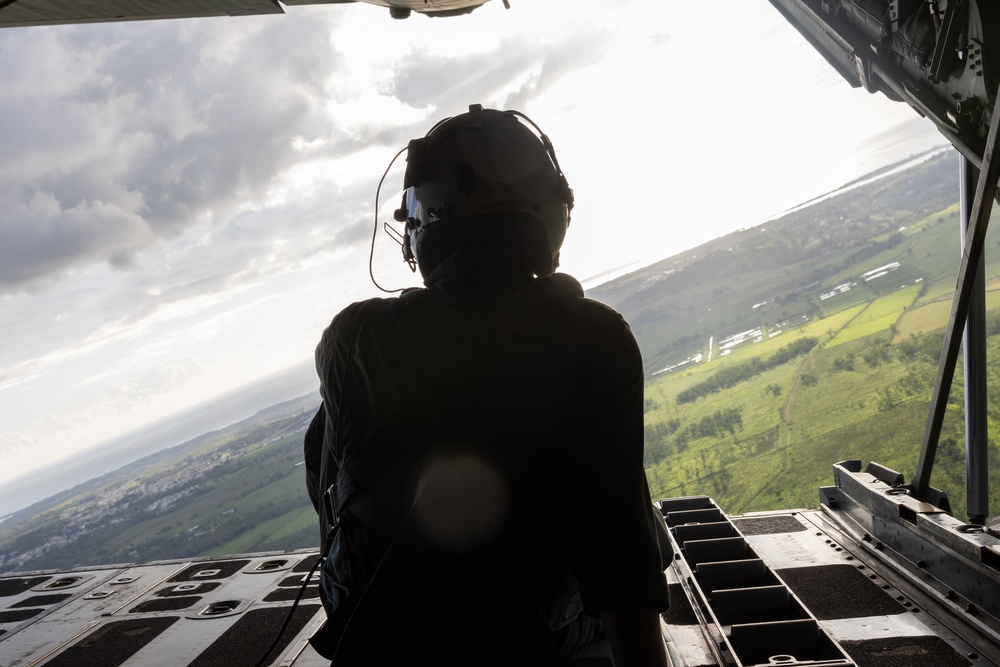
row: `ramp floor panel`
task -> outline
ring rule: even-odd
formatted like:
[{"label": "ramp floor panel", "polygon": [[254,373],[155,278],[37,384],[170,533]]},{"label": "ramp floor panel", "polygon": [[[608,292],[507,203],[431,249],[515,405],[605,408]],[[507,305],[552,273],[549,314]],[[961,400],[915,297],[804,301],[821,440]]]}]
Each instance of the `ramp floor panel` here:
[{"label": "ramp floor panel", "polygon": [[[666,573],[672,605],[660,620],[673,667],[750,667],[752,663],[830,667],[997,667],[997,661],[950,619],[944,618],[929,586],[908,585],[820,510],[757,513],[729,519],[719,508],[701,506],[703,501],[684,499],[674,516],[684,543],[675,542],[677,557]],[[153,667],[172,665],[252,667],[274,639],[302,586],[307,584],[297,612],[269,664],[287,667],[328,667],[329,662],[313,651],[307,640],[324,620],[315,580],[306,582],[307,573],[319,557],[314,549],[209,559],[13,574],[0,579],[0,663],[14,667],[54,666]],[[768,646],[782,643],[802,653],[798,657]],[[972,610],[967,614],[969,625],[984,620]],[[754,624],[754,615],[777,622]]]}]

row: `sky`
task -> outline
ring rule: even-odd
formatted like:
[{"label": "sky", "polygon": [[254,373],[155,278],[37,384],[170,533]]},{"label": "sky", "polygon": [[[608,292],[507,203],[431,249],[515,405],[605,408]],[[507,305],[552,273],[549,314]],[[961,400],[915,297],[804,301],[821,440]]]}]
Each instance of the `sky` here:
[{"label": "sky", "polygon": [[[31,471],[56,466],[100,443],[310,359],[320,334],[338,310],[352,301],[382,295],[367,275],[374,226],[391,220],[401,189],[402,159],[388,171],[375,212],[378,183],[396,152],[439,120],[475,104],[527,113],[550,137],[577,200],[560,267],[589,286],[767,218],[906,156],[946,142],[907,106],[850,87],[765,0],[719,0],[711,3],[674,0],[511,0],[509,9],[494,0],[466,17],[390,19],[386,9],[362,4],[288,7],[285,15],[0,29],[0,421],[0,484]],[[391,237],[378,233],[372,262],[379,284],[390,289],[419,285]]]}]

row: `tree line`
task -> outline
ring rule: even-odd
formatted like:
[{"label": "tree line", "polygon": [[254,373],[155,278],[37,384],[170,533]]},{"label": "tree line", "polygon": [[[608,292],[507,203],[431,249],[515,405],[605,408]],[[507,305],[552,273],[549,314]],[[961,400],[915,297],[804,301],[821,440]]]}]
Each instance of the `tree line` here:
[{"label": "tree line", "polygon": [[676,451],[685,451],[691,440],[712,437],[718,438],[726,434],[735,435],[737,431],[743,431],[742,406],[737,406],[716,411],[682,428],[681,420],[675,418],[665,422],[647,424],[644,429],[644,465],[648,467],[654,465]]},{"label": "tree line", "polygon": [[820,342],[814,337],[803,337],[782,348],[769,358],[765,360],[758,358],[723,368],[709,378],[679,393],[676,398],[678,404],[688,403],[707,395],[719,392],[785,363],[812,350]]}]

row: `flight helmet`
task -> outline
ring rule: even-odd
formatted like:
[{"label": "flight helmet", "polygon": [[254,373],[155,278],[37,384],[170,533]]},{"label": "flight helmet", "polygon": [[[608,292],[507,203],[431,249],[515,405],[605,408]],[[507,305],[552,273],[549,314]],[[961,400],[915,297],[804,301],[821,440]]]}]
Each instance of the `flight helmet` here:
[{"label": "flight helmet", "polygon": [[516,111],[499,111],[472,104],[468,112],[439,122],[423,138],[412,140],[408,146],[402,203],[394,218],[406,225],[403,247],[404,258],[426,278],[434,268],[460,246],[485,256],[515,252],[534,275],[549,275],[555,270],[573,206],[573,195],[555,157],[551,142],[530,119]]}]

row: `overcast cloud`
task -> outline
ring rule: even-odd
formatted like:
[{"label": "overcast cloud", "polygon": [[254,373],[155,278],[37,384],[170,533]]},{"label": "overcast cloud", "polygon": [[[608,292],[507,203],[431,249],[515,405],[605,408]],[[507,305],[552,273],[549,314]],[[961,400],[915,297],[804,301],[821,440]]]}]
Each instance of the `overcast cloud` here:
[{"label": "overcast cloud", "polygon": [[255,22],[254,29],[228,21],[165,22],[9,30],[0,35],[0,79],[5,82],[0,114],[10,131],[3,133],[4,158],[0,164],[0,205],[7,213],[0,238],[0,289],[9,292],[50,282],[69,270],[102,261],[122,269],[134,266],[136,253],[163,239],[173,239],[209,215],[222,225],[239,205],[267,191],[274,178],[300,159],[292,138],[323,139],[332,154],[351,141],[338,135],[323,109],[325,72],[336,71],[340,59],[327,38],[336,13],[328,13],[319,20],[294,17]]},{"label": "overcast cloud", "polygon": [[[347,68],[329,37],[343,14],[327,7],[325,12],[292,12],[282,17],[72,26],[5,31],[0,37],[0,80],[5,81],[0,113],[5,125],[0,163],[0,207],[7,212],[0,228],[0,294],[50,285],[71,270],[105,262],[118,269],[135,268],[137,254],[160,241],[175,239],[195,225],[207,223],[210,229],[240,224],[237,209],[264,198],[279,177],[304,160],[343,159],[358,150],[400,145],[426,130],[425,113],[415,114],[411,124],[356,123],[349,110],[358,93],[334,74]],[[442,100],[494,99],[499,91],[511,89],[502,107],[523,108],[566,74],[597,63],[614,42],[611,31],[595,28],[555,43],[525,36],[510,37],[484,51],[457,56],[412,45],[388,80],[374,81],[371,92],[394,97],[394,103],[415,109],[433,110]],[[333,234],[338,242],[358,243],[366,238],[363,217]],[[304,224],[308,220],[285,215],[285,224]]]}]

